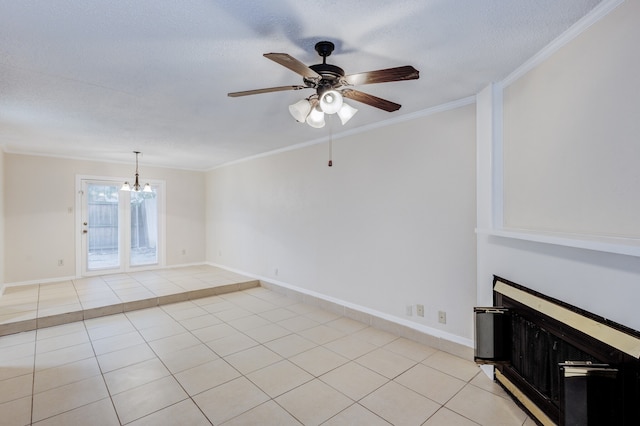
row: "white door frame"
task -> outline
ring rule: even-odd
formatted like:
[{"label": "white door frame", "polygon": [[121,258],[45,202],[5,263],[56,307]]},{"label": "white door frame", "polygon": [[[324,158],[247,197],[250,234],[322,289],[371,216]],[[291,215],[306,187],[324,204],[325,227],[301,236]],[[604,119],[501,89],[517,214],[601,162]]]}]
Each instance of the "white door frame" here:
[{"label": "white door frame", "polygon": [[[165,268],[166,264],[166,221],[165,182],[161,180],[145,179],[145,183],[148,182],[153,186],[157,187],[158,219],[158,233],[157,250],[158,260],[157,264],[150,265],[132,266],[129,263],[128,253],[130,248],[126,248],[121,251],[121,258],[125,260],[125,253],[127,254],[126,261],[121,261],[121,267],[117,270],[104,270],[88,271],[83,268],[84,258],[83,241],[84,237],[83,230],[86,229],[83,224],[83,184],[87,181],[95,181],[113,183],[119,186],[126,180],[130,178],[107,176],[83,175],[76,175],[76,210],[75,218],[76,224],[75,229],[76,239],[75,243],[76,261],[76,277],[99,275],[113,273],[138,271]],[[131,230],[125,225],[125,241],[131,241],[129,236]],[[127,219],[119,223],[128,223],[130,219]],[[119,212],[119,217],[124,216]],[[123,244],[128,247],[131,244]]]}]

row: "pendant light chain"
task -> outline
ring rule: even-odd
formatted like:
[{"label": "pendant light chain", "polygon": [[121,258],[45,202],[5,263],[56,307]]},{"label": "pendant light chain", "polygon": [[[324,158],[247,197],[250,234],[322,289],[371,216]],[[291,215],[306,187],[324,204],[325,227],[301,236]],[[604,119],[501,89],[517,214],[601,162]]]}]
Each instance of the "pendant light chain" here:
[{"label": "pendant light chain", "polygon": [[139,181],[138,162],[138,155],[141,153],[138,151],[134,151],[136,158],[136,163],[135,178],[135,182],[133,188],[134,191],[139,191],[140,187]]}]

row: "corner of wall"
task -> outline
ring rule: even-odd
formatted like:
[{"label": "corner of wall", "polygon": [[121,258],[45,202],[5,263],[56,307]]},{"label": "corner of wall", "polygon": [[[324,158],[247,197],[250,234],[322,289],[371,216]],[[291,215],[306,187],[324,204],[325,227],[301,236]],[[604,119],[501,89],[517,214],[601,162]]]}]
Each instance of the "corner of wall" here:
[{"label": "corner of wall", "polygon": [[260,279],[260,286],[284,295],[290,298],[354,320],[375,328],[451,354],[467,360],[473,360],[473,349],[468,341],[464,342],[456,336],[448,335],[436,331],[429,333],[425,327],[418,328],[412,325],[404,324],[398,319],[392,318],[385,314],[339,300],[326,298],[320,295],[315,295],[305,290],[281,283]]}]

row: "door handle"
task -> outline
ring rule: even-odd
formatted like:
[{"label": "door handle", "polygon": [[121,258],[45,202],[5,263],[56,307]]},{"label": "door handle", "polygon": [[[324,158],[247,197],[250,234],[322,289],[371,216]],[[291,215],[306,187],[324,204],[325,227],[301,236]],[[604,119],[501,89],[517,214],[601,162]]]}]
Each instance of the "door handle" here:
[{"label": "door handle", "polygon": [[83,233],[84,234],[88,233],[88,229],[87,231],[86,229],[82,231]]}]

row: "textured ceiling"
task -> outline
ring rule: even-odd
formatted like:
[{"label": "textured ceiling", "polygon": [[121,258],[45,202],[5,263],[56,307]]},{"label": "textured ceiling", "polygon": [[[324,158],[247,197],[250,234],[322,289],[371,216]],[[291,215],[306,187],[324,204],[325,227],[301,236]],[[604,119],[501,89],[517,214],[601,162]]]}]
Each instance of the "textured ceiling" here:
[{"label": "textured ceiling", "polygon": [[[133,150],[143,151],[143,164],[201,170],[273,150],[327,137],[330,131],[335,134],[471,96],[491,82],[501,80],[595,7],[600,0],[426,0],[404,1],[374,0],[267,0],[173,0],[0,0],[0,144],[5,151],[133,163]],[[286,106],[311,94],[312,90],[270,93],[238,98],[226,97],[227,92],[303,83],[300,76],[261,55],[268,52],[285,52],[307,64],[322,62],[313,47],[320,39],[333,41],[337,48],[327,62],[343,67],[347,74],[411,64],[420,71],[420,80],[368,85],[355,88],[403,105],[399,111],[390,113],[350,101],[360,111],[343,127],[334,115],[323,130],[294,122]]]}]

